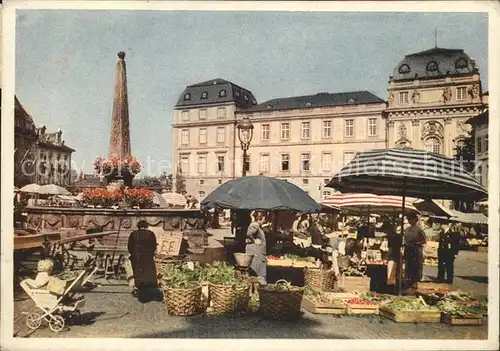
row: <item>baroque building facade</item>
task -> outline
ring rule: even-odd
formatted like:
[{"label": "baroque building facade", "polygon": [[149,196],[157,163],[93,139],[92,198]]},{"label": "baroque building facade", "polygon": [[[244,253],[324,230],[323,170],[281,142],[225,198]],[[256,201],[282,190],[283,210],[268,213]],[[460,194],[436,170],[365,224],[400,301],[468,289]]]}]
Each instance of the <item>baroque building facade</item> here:
[{"label": "baroque building facade", "polygon": [[15,96],[15,123],[14,182],[16,186],[21,187],[30,183],[36,183],[41,185],[48,184],[54,184],[62,186],[70,186],[72,182],[71,167],[71,155],[75,150],[67,146],[62,138],[63,131],[59,130],[54,133],[48,133],[45,126],[36,127],[32,117]]},{"label": "baroque building facade", "polygon": [[[318,202],[335,190],[324,187],[324,183],[359,152],[377,148],[408,147],[439,153],[449,157],[455,157],[457,147],[470,135],[471,127],[467,122],[471,117],[479,115],[488,103],[483,95],[479,70],[474,61],[462,50],[436,48],[407,55],[398,63],[389,79],[387,102],[366,91],[346,93],[320,93],[315,95],[275,99],[258,104],[250,92],[222,79],[187,86],[174,109],[174,172],[181,170],[186,180],[186,192],[202,199],[219,185],[242,174],[242,154],[237,135],[237,121],[246,116],[254,123],[254,133],[248,153],[249,159],[247,175],[262,174],[291,181],[306,191]],[[242,89],[239,103],[234,89]],[[232,95],[217,95],[223,91],[232,91]],[[245,91],[249,99],[240,101]]]},{"label": "baroque building facade", "polygon": [[242,161],[238,152],[239,146],[238,133],[236,123],[236,112],[254,106],[257,102],[252,92],[224,79],[219,78],[187,86],[182,93],[174,109],[173,124],[174,162],[173,167],[175,175],[181,174],[185,181],[186,193],[202,198],[216,188],[225,181],[241,176]]},{"label": "baroque building facade", "polygon": [[385,115],[387,122],[387,147],[405,146],[425,150],[442,154],[448,157],[454,157],[456,146],[466,138],[470,131],[470,126],[465,122],[470,118],[480,113],[483,108],[481,85],[479,70],[474,61],[462,50],[436,48],[404,56],[403,60],[398,63],[389,79],[388,94],[388,105]]},{"label": "baroque building facade", "polygon": [[[323,187],[344,165],[353,159],[357,152],[385,147],[385,124],[382,116],[386,106],[384,100],[366,91],[341,93],[319,93],[314,95],[276,99],[264,102],[249,109],[236,112],[239,119],[247,116],[254,124],[254,133],[248,154],[249,160],[247,175],[265,175],[289,181],[300,187],[319,202],[335,190]],[[242,158],[240,149],[237,157]]]}]

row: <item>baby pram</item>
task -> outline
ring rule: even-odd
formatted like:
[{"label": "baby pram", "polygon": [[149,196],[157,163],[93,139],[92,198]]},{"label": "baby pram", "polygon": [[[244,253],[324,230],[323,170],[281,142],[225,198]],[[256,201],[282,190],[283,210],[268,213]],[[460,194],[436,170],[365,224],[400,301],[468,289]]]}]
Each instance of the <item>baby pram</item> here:
[{"label": "baby pram", "polygon": [[75,313],[79,315],[79,310],[84,306],[86,302],[85,298],[74,299],[75,290],[82,285],[86,271],[81,271],[74,281],[70,283],[61,295],[55,294],[45,289],[36,289],[32,288],[27,284],[27,280],[24,280],[19,284],[28,295],[35,303],[37,308],[43,312],[35,311],[30,313],[26,312],[27,316],[26,323],[30,329],[35,330],[39,328],[44,320],[48,322],[51,330],[55,332],[59,332],[64,329],[65,323],[65,319],[62,315]]}]

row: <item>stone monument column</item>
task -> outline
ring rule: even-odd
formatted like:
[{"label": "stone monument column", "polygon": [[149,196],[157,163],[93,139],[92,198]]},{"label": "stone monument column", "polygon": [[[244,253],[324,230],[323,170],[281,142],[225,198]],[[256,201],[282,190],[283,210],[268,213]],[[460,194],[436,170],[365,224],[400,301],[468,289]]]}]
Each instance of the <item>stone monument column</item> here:
[{"label": "stone monument column", "polygon": [[[125,56],[125,52],[119,52],[116,67],[116,78],[111,127],[110,135],[109,152],[110,157],[114,156],[119,158],[121,161],[131,156],[131,149],[129,125],[129,110],[128,105],[127,82]],[[108,181],[122,179],[127,187],[132,185],[133,175],[127,174],[120,169],[121,174],[109,176]]]},{"label": "stone monument column", "polygon": [[109,156],[116,156],[123,159],[131,155],[131,151],[129,125],[129,112],[128,105],[127,84],[125,56],[125,52],[118,52],[118,60],[116,64],[116,79],[112,118],[109,149]]}]

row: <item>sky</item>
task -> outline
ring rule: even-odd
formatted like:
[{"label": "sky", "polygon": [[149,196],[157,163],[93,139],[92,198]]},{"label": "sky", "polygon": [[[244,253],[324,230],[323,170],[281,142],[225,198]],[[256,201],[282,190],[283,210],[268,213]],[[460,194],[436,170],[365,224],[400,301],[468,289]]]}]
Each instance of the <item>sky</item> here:
[{"label": "sky", "polygon": [[147,165],[143,174],[154,175],[171,167],[173,150],[171,126],[174,107],[185,86],[216,78],[223,78],[252,91],[259,103],[275,98],[314,94],[320,92],[341,92],[367,90],[386,100],[388,79],[404,55],[432,48],[435,44],[435,28],[439,47],[461,49],[475,60],[480,69],[484,91],[488,90],[488,14],[474,13],[423,13],[243,12],[74,10],[18,10],[16,21],[16,96],[32,115],[37,126],[45,125],[50,133],[61,127],[66,144],[77,151],[73,154],[74,167],[88,173],[92,172],[92,161],[98,156],[107,155],[115,80],[115,66],[118,51],[126,52],[132,154]]}]

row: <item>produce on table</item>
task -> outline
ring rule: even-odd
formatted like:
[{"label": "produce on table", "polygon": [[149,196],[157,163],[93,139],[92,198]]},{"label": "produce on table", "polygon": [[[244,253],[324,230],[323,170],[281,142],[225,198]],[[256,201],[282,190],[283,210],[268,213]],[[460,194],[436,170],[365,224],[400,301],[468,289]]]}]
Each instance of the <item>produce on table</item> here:
[{"label": "produce on table", "polygon": [[391,297],[383,294],[380,294],[372,292],[367,292],[363,297],[363,299],[374,302],[375,303],[381,303],[386,302],[391,300]]},{"label": "produce on table", "polygon": [[365,275],[363,272],[356,268],[351,266],[349,266],[342,270],[343,275],[348,276],[353,276],[360,277]]},{"label": "produce on table", "polygon": [[386,304],[385,306],[395,311],[416,311],[424,309],[429,309],[428,304],[421,298],[398,298]]},{"label": "produce on table", "polygon": [[375,305],[377,304],[373,302],[362,298],[352,298],[346,301],[347,304],[366,305]]}]

